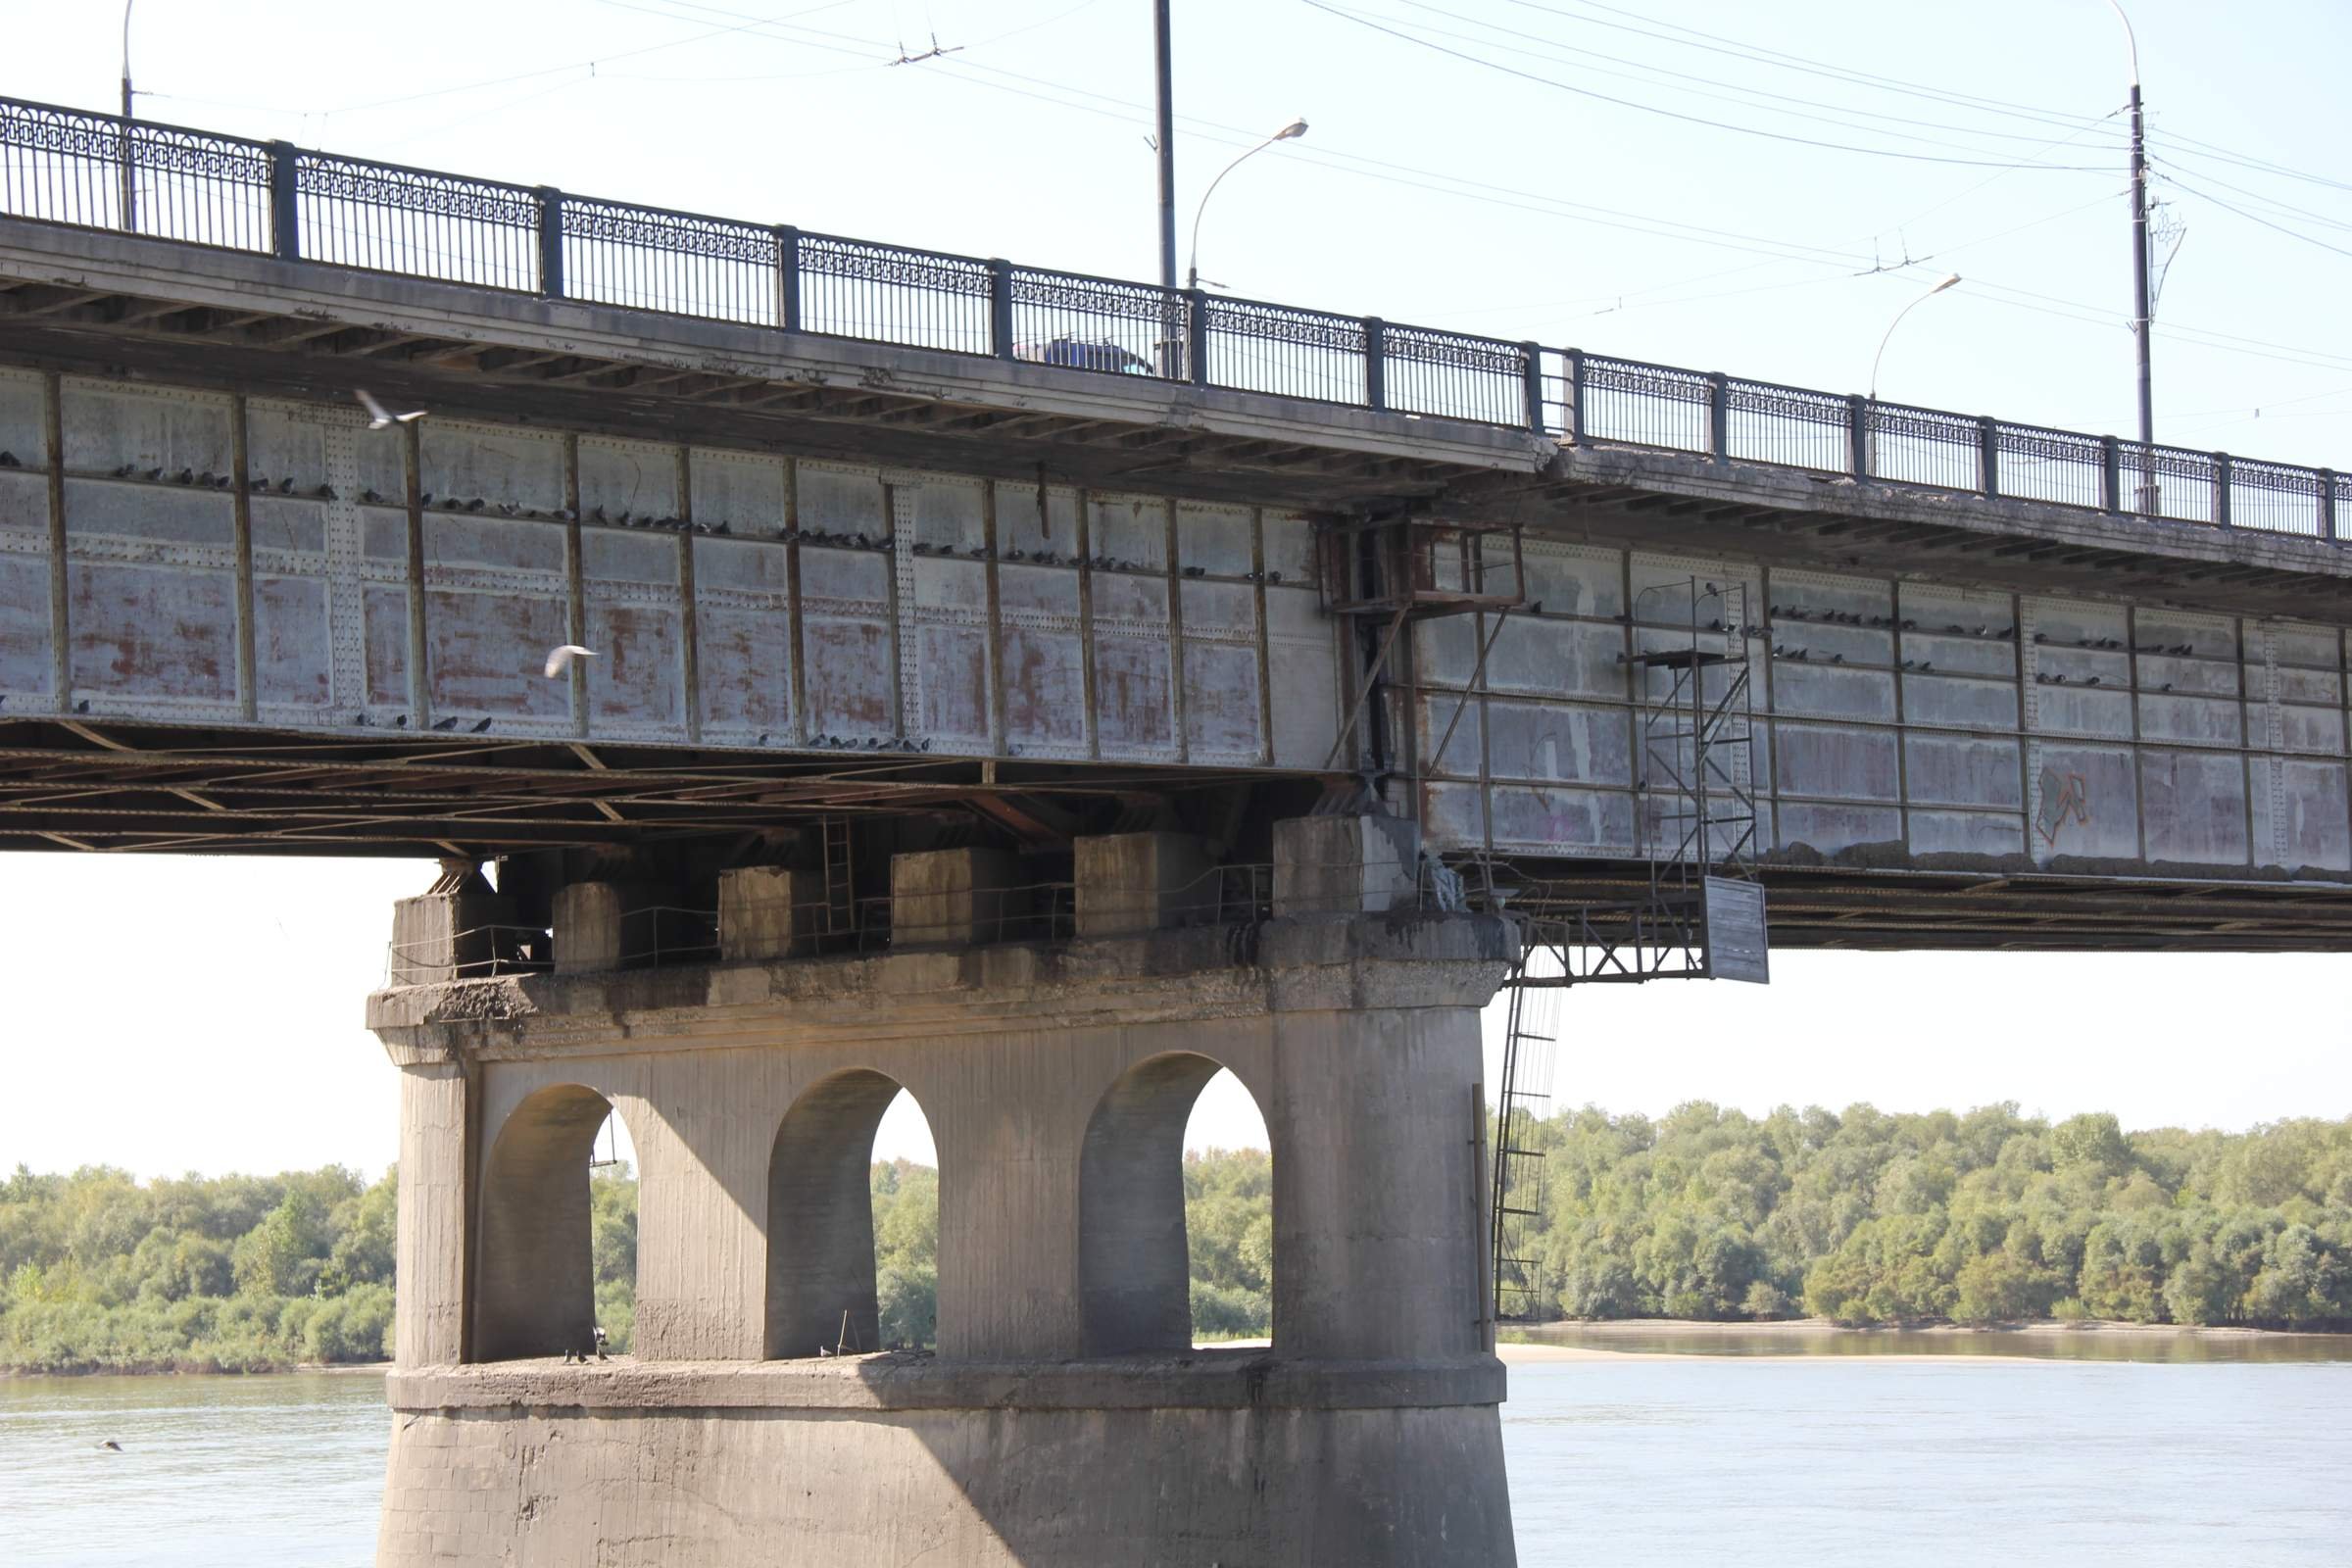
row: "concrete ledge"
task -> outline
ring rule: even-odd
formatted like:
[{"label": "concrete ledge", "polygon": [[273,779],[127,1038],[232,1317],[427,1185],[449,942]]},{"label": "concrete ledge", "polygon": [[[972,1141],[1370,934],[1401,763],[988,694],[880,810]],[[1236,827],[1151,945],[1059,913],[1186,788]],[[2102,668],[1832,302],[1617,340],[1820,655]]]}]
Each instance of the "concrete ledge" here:
[{"label": "concrete ledge", "polygon": [[996,1022],[1008,1029],[1230,1018],[1367,1006],[1482,1006],[1503,980],[1517,945],[1508,923],[1494,915],[1415,911],[1364,916],[1311,916],[1251,926],[1196,927],[1132,937],[1049,945],[1020,943],[819,959],[703,964],[589,974],[511,976],[376,992],[368,1001],[368,1022],[404,1065],[466,1054],[481,1059],[514,1059],[578,1051],[653,1051],[775,1043],[782,1019],[795,1039],[889,1039],[925,1034],[942,1023],[965,1032]]},{"label": "concrete ledge", "polygon": [[742,1362],[640,1362],[627,1357],[584,1365],[552,1359],[432,1367],[391,1373],[387,1380],[387,1401],[398,1411],[510,1408],[674,1412],[699,1409],[896,1410],[1086,1410],[1285,1407],[1315,1409],[1425,1408],[1498,1404],[1506,1396],[1506,1369],[1494,1355],[1413,1362],[1283,1359],[1263,1349],[1205,1349],[1189,1354],[1053,1363],[949,1361],[893,1353],[799,1361]]}]

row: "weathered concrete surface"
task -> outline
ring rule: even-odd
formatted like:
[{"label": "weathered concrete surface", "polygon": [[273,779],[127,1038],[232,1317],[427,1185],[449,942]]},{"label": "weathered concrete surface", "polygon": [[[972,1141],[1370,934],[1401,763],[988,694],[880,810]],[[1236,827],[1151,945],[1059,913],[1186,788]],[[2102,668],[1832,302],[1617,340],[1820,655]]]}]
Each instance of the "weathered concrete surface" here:
[{"label": "weathered concrete surface", "polygon": [[1219,889],[1214,860],[1199,838],[1170,831],[1077,837],[1073,842],[1076,934],[1082,938],[1114,937],[1157,930],[1216,916]]},{"label": "weathered concrete surface", "polygon": [[[764,1558],[833,1563],[1508,1564],[1511,1548],[1496,1418],[1501,1370],[1485,1351],[1478,1015],[1513,956],[1512,929],[1498,918],[1392,909],[1094,940],[480,980],[378,994],[369,1020],[418,1086],[470,1074],[462,1136],[442,1096],[416,1136],[457,1168],[480,1168],[477,1280],[429,1262],[402,1280],[402,1317],[446,1326],[473,1293],[471,1364],[451,1365],[447,1332],[404,1334],[382,1561],[716,1563]],[[1191,1355],[1180,1141],[1194,1096],[1222,1065],[1257,1099],[1274,1152],[1274,1349]],[[876,1334],[867,1167],[875,1122],[902,1086],[928,1116],[941,1167],[937,1360],[778,1361]],[[635,1362],[564,1369],[543,1361],[581,1335],[586,1302],[585,1139],[609,1106],[628,1122],[641,1166]],[[988,882],[954,863],[950,893]],[[1385,854],[1411,843],[1372,828]]]},{"label": "weathered concrete surface", "polygon": [[965,848],[895,855],[891,866],[891,928],[894,945],[953,947],[1000,942],[1021,934],[1016,923],[1030,911],[1030,891],[1020,885],[1020,858],[1005,850]]},{"label": "weathered concrete surface", "polygon": [[1386,815],[1328,815],[1289,819],[1276,824],[1274,832],[1274,913],[1278,916],[1376,913],[1414,906],[1417,891],[1420,834],[1414,823]]},{"label": "weathered concrete surface", "polygon": [[398,987],[438,983],[490,972],[506,932],[516,924],[514,902],[483,891],[452,894],[429,894],[396,902],[389,960],[389,984]]},{"label": "weathered concrete surface", "polygon": [[775,867],[750,867],[723,871],[718,878],[718,921],[721,957],[730,960],[794,957],[806,952],[812,938],[828,928],[826,892],[820,871]]},{"label": "weathered concrete surface", "polygon": [[848,1411],[533,1407],[418,1410],[395,1416],[378,1568],[498,1563],[515,1568],[674,1568],[690,1564],[792,1563],[820,1568],[1359,1568],[1442,1564],[1503,1568],[1515,1561],[1495,1409],[1485,1403],[1446,1407]]}]

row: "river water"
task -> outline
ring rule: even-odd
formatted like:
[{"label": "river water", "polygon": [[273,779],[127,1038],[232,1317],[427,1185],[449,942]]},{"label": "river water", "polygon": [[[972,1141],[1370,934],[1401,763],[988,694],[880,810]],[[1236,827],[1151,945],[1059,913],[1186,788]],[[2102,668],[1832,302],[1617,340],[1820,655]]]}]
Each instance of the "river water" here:
[{"label": "river water", "polygon": [[[1807,1568],[2078,1568],[2225,1564],[2237,1568],[2352,1563],[2352,1358],[2347,1342],[2064,1341],[2042,1346],[2012,1336],[1676,1337],[1614,1333],[1585,1342],[1618,1352],[1513,1364],[1502,1427],[1523,1568],[1583,1568],[1611,1563],[1797,1565]],[[370,1562],[389,1418],[375,1375],[0,1380],[0,1562],[100,1568],[363,1568]]]}]

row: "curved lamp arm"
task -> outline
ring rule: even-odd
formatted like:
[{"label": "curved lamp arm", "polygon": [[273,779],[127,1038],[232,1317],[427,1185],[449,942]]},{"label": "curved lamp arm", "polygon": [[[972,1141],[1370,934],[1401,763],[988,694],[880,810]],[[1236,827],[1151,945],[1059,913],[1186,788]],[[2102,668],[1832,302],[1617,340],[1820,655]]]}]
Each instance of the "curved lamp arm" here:
[{"label": "curved lamp arm", "polygon": [[1873,363],[1868,402],[1877,403],[1876,386],[1885,350],[1895,328],[1910,312],[1936,295],[1958,284],[1962,280],[1959,274],[1953,273],[1946,276],[1908,304],[1894,317],[1883,337]]},{"label": "curved lamp arm", "polygon": [[1261,142],[1250,148],[1226,166],[1209,184],[1197,208],[1188,262],[1187,289],[1199,287],[1198,261],[1198,242],[1201,218],[1208,200],[1223,178],[1250,157],[1279,141],[1300,137],[1307,131],[1307,123],[1302,120],[1296,120]]},{"label": "curved lamp arm", "polygon": [[2117,0],[2106,0],[2126,31],[2131,70],[2131,84],[2136,88],[2140,81],[2136,50],[2135,35],[2128,17]]}]

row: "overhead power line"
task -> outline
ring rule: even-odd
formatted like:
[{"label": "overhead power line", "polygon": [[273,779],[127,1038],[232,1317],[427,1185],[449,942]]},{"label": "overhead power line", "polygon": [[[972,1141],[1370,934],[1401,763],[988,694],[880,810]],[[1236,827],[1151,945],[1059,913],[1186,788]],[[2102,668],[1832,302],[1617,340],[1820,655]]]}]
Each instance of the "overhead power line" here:
[{"label": "overhead power line", "polygon": [[[1604,20],[1535,0],[1508,0],[1511,4],[1589,26],[1611,28],[1685,47],[1960,107],[1976,107],[2053,123],[2088,122],[2087,117],[2072,112],[1991,98],[1852,68],[1835,66],[1752,42],[1664,21],[1594,0],[1567,0],[1582,9],[1650,24],[1646,27]],[[2352,190],[2352,182],[2296,169],[2214,143],[2177,133],[2165,125],[2167,141],[2252,170],[2342,190]]]},{"label": "overhead power line", "polygon": [[[1755,107],[1799,118],[1867,131],[1873,127],[1854,125],[1850,117],[1993,139],[2050,145],[2046,127],[2028,132],[1996,130],[1879,112],[1846,105],[1832,105],[1722,79],[1673,70],[1566,43],[1544,34],[1511,28],[1421,0],[1397,0],[1402,4],[1519,40],[1577,56],[1603,61],[1677,82],[1694,83],[1738,95]],[[1467,42],[1492,44],[1491,40],[1425,26],[1422,30]],[[1644,76],[1627,76],[1623,72],[1593,72],[1651,84]],[[2100,127],[2104,121],[2094,121],[2073,132],[2076,136]],[[1799,105],[1799,109],[1772,109],[1775,104]],[[1952,145],[1924,138],[1912,138],[1934,145]],[[1810,112],[1830,108],[1839,111],[1836,115]]]},{"label": "overhead power line", "polygon": [[2352,249],[2327,242],[2300,230],[2265,218],[2215,196],[2171,174],[2168,179],[2175,186],[2252,222],[2340,256],[2352,258]]},{"label": "overhead power line", "polygon": [[2096,167],[2041,164],[2025,161],[1947,157],[1812,138],[1697,116],[1598,92],[1449,47],[1318,0],[1302,0],[1309,7],[1399,40],[1479,67],[1585,98],[1672,120],[1786,143],[1810,146],[1867,156],[1953,166],[2007,169],[2035,168],[2058,172],[2092,172]]},{"label": "overhead power line", "polygon": [[[2037,107],[1963,93],[1943,87],[1828,64],[1715,33],[1661,21],[1592,0],[1584,0],[1587,9],[1650,23],[1650,27],[1605,21],[1531,0],[1509,0],[1513,4],[1583,24],[1637,34],[1682,47],[1730,56],[1789,71],[1966,108],[1977,108],[2055,124],[2078,123],[2097,119],[2075,112]],[[1689,37],[1672,37],[1668,33],[1683,33]]]}]

